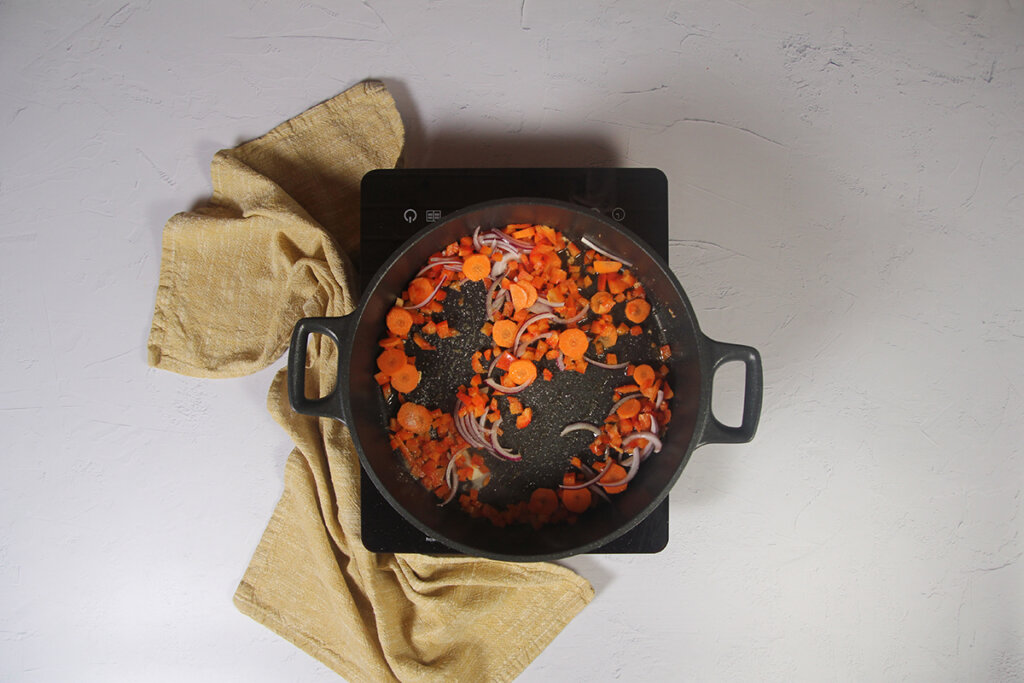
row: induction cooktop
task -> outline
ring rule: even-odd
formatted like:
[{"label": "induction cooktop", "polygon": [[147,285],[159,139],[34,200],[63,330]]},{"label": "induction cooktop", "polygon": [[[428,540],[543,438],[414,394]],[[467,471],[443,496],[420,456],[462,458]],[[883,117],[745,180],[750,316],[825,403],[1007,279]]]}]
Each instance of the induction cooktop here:
[{"label": "induction cooktop", "polygon": [[[364,175],[361,187],[361,242],[358,266],[363,290],[383,263],[412,235],[452,212],[480,202],[511,197],[545,198],[569,202],[610,217],[636,234],[667,261],[668,257],[668,202],[666,177],[660,170],[647,168],[513,168],[509,169],[410,169],[376,170]],[[374,552],[409,552],[427,554],[457,554],[436,540],[426,536],[391,507],[364,472],[361,487],[362,539],[366,548]],[[668,544],[669,502],[667,497],[646,519],[625,534],[592,553],[658,553]]]}]

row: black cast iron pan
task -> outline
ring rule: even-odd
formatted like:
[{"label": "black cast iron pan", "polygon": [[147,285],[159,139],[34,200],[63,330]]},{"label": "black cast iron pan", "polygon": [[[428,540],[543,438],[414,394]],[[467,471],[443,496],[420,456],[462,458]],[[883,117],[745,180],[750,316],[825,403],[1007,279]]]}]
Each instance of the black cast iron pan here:
[{"label": "black cast iron pan", "polygon": [[[713,341],[700,331],[692,307],[666,263],[628,230],[595,212],[553,200],[507,199],[474,205],[451,215],[411,237],[376,273],[355,312],[343,317],[302,319],[296,324],[289,353],[288,378],[290,403],[296,412],[341,420],[348,425],[365,471],[389,503],[423,533],[462,553],[515,561],[551,560],[593,550],[624,534],[648,515],[666,497],[695,448],[710,443],[740,443],[752,440],[759,420],[762,394],[762,371],[759,353],[750,347]],[[385,425],[399,405],[385,402],[373,377],[387,312],[430,255],[481,226],[484,230],[513,223],[547,224],[575,240],[585,237],[633,263],[633,271],[645,287],[652,310],[644,336],[622,337],[614,349],[621,360],[657,362],[659,346],[670,345],[669,380],[676,396],[670,401],[672,420],[664,434],[662,451],[648,458],[627,490],[581,515],[576,524],[550,524],[538,530],[523,524],[497,529],[488,520],[471,518],[454,503],[444,507],[409,474],[400,457],[391,450]],[[551,382],[538,381],[519,395],[525,405],[533,405],[535,418],[527,429],[507,431],[501,444],[524,455],[516,464],[489,457],[492,482],[480,492],[481,500],[497,505],[524,499],[538,486],[557,487],[570,454],[585,455],[590,434],[558,435],[567,423],[584,420],[601,424],[612,403],[612,388],[626,383],[623,372],[590,367],[586,373],[557,373]],[[425,353],[410,343],[405,352],[416,355],[423,378],[408,400],[451,412],[457,387],[473,375],[468,356],[488,342],[478,331],[484,320],[482,284],[468,282],[461,293],[449,294],[444,315],[461,335],[437,343],[437,352]],[[339,347],[337,387],[326,397],[312,400],[303,395],[307,337],[312,333],[328,335]],[[746,367],[742,423],[737,428],[721,424],[710,411],[714,370],[728,361],[741,361]]]}]

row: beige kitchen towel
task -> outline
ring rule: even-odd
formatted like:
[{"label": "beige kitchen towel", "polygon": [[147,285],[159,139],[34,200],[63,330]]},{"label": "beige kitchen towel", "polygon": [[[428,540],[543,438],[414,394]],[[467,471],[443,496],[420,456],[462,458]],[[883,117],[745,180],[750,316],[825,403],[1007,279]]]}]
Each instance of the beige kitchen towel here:
[{"label": "beige kitchen towel", "polygon": [[[295,441],[285,469],[284,491],[234,597],[238,609],[285,637],[351,681],[506,681],[515,678],[594,596],[589,582],[554,564],[514,564],[474,558],[370,553],[360,543],[359,465],[348,429],[337,421],[298,415],[289,408],[283,369],[271,383],[268,410]],[[360,179],[369,169],[394,167],[403,147],[404,129],[390,94],[380,82],[364,82],[284,123],[262,137],[216,155],[212,164],[213,196],[206,205],[171,218],[164,229],[161,271],[149,344],[149,362],[154,366],[193,376],[224,377],[243,375],[268,366],[286,350],[294,323],[302,316],[345,315],[356,306],[354,263],[359,249],[358,210]],[[337,358],[334,345],[314,335],[308,354],[307,387],[312,391],[330,390]]]}]

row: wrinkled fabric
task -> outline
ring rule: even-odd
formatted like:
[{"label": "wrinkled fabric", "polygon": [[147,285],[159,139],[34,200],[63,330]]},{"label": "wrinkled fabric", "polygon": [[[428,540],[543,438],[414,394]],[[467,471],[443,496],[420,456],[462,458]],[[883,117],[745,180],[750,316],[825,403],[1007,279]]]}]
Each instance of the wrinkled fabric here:
[{"label": "wrinkled fabric", "polygon": [[[238,608],[352,681],[507,681],[516,677],[594,596],[590,583],[566,569],[549,563],[514,564],[478,558],[370,553],[360,539],[358,458],[346,426],[337,421],[295,414],[288,404],[284,369],[272,380],[267,409],[295,441],[285,469],[284,491],[233,599]],[[403,148],[404,130],[393,100],[381,82],[364,82],[284,123],[257,140],[217,153],[212,163],[213,196],[205,206],[171,217],[164,230],[160,279],[148,349],[151,366],[198,377],[238,377],[265,368],[286,351],[294,323],[303,316],[341,316],[355,309],[359,236],[359,184],[366,171],[395,166]],[[307,391],[328,391],[332,385],[338,358],[334,344],[314,335],[307,354]]]}]

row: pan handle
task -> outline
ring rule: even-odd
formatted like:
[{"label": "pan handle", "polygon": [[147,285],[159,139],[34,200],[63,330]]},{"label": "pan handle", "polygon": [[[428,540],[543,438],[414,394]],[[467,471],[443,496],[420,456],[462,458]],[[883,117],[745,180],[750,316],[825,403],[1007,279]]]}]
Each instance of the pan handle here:
[{"label": "pan handle", "polygon": [[705,337],[712,358],[711,377],[711,392],[713,396],[714,372],[726,362],[737,361],[743,362],[746,369],[742,420],[740,426],[733,427],[722,424],[714,415],[710,409],[699,440],[700,445],[716,443],[730,444],[751,442],[756,432],[761,413],[763,390],[763,374],[760,353],[752,347],[715,341]]},{"label": "pan handle", "polygon": [[328,417],[344,421],[337,398],[341,382],[339,366],[339,377],[333,390],[325,396],[317,399],[308,399],[305,395],[305,376],[307,353],[307,339],[310,334],[319,333],[327,336],[338,346],[340,363],[343,346],[342,339],[346,337],[349,328],[352,323],[351,316],[342,317],[321,317],[299,319],[294,328],[288,354],[287,369],[287,382],[290,406],[298,413],[322,417]]}]

